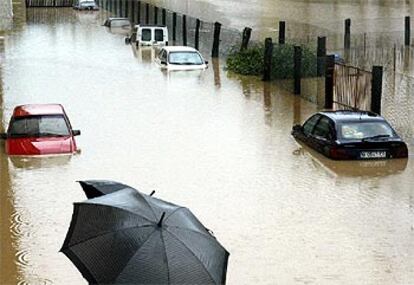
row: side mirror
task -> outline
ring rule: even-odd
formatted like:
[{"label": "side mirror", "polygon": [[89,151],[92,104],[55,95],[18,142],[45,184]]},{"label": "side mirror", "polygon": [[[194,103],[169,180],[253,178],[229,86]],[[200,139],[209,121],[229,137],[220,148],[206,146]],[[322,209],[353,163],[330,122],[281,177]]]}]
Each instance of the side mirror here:
[{"label": "side mirror", "polygon": [[207,66],[209,62],[206,60],[205,63]]},{"label": "side mirror", "polygon": [[77,136],[81,135],[81,131],[79,130],[72,130],[72,134],[73,136]]},{"label": "side mirror", "polygon": [[8,136],[7,137],[7,133],[0,133],[0,139],[6,140]]},{"label": "side mirror", "polygon": [[162,60],[160,61],[161,65],[167,65],[167,62],[164,60]]},{"label": "side mirror", "polygon": [[130,44],[131,42],[131,38],[127,37],[125,39],[125,44]]},{"label": "side mirror", "polygon": [[302,129],[303,129],[301,125],[297,124],[299,125],[294,125],[293,127],[293,131],[302,131]]}]

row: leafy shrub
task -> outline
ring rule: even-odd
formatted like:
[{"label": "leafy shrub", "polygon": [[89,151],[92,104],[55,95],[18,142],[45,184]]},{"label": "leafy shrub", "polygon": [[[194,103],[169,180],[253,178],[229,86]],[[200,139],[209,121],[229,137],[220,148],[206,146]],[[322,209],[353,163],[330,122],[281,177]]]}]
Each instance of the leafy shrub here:
[{"label": "leafy shrub", "polygon": [[[228,70],[244,75],[256,75],[258,76],[263,74],[264,62],[264,44],[257,44],[243,51],[235,50],[231,52],[227,59],[227,66]],[[275,44],[273,48],[272,63],[272,79],[282,79],[293,78],[294,62],[293,56],[294,54],[294,45],[288,44],[278,45],[280,44]],[[302,47],[302,77],[311,77],[316,75],[317,57],[316,52],[307,47]]]}]

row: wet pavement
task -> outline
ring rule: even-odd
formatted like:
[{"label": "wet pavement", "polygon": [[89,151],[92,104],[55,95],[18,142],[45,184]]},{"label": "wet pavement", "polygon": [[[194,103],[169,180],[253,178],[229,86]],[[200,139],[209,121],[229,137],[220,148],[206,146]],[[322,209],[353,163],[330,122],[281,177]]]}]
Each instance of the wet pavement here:
[{"label": "wet pavement", "polygon": [[[5,128],[15,105],[27,103],[60,103],[64,105],[74,128],[83,131],[77,141],[82,153],[72,156],[33,158],[9,158],[4,155],[4,144],[0,149],[1,264],[0,273],[3,284],[86,284],[78,271],[60,251],[72,214],[72,202],[85,200],[81,187],[74,181],[86,179],[110,179],[126,183],[146,193],[155,190],[158,197],[189,207],[231,253],[228,270],[228,284],[414,284],[414,164],[411,158],[407,160],[353,162],[333,162],[297,143],[290,135],[292,125],[304,120],[317,109],[316,105],[288,93],[273,84],[265,85],[259,79],[239,76],[225,72],[223,62],[210,61],[210,68],[204,73],[162,73],[150,59],[155,53],[150,49],[136,49],[124,43],[122,32],[109,30],[101,26],[107,15],[103,12],[78,13],[70,9],[30,9],[25,19],[18,19],[15,29],[0,42],[0,97],[1,131]],[[409,144],[410,153],[414,153],[412,132],[404,132],[405,125],[413,125],[412,112],[401,121],[397,115],[392,119]],[[396,97],[386,101],[390,111],[396,102],[409,102],[410,98]]]}]

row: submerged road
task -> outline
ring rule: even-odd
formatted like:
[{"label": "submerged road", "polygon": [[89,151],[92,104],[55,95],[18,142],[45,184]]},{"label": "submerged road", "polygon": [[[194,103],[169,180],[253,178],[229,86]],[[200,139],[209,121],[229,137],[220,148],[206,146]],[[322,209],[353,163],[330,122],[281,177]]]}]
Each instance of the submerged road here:
[{"label": "submerged road", "polygon": [[[30,9],[25,18],[20,18],[14,30],[7,35],[0,51],[0,99],[1,131],[6,127],[14,106],[27,103],[60,103],[64,105],[74,128],[83,131],[77,142],[83,152],[72,157],[26,158],[10,158],[4,155],[4,145],[0,149],[1,265],[1,284],[86,284],[79,272],[60,251],[72,215],[72,203],[86,199],[76,180],[87,179],[112,179],[128,184],[146,193],[155,189],[158,197],[189,207],[231,253],[228,271],[228,284],[414,284],[414,160],[347,162],[332,162],[298,144],[290,135],[291,125],[303,121],[317,109],[315,105],[292,95],[274,85],[264,86],[260,80],[232,75],[223,70],[223,63],[210,61],[211,67],[204,73],[163,73],[150,61],[154,53],[151,49],[136,49],[124,43],[124,35],[109,31],[100,25],[107,16],[104,11],[79,13],[70,9]],[[412,114],[396,124],[409,143],[410,152],[414,153],[412,132],[406,132],[398,126],[412,125]]]}]

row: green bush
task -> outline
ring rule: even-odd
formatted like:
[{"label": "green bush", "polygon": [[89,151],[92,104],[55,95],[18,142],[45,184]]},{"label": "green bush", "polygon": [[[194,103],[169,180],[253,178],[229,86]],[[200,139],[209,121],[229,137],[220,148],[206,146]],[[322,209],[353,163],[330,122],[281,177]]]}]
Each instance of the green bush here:
[{"label": "green bush", "polygon": [[[264,59],[264,45],[256,45],[242,51],[236,50],[230,53],[229,57],[227,59],[227,66],[228,70],[244,75],[263,75]],[[284,79],[293,78],[293,73],[294,63],[293,59],[294,51],[294,45],[288,44],[280,45],[276,44],[273,49],[272,64],[272,79]],[[302,77],[309,77],[316,76],[317,57],[315,52],[308,47],[302,45]]]}]

